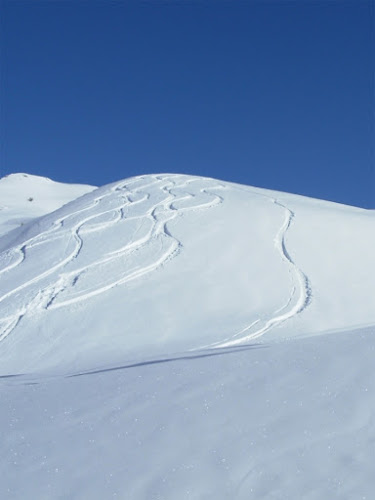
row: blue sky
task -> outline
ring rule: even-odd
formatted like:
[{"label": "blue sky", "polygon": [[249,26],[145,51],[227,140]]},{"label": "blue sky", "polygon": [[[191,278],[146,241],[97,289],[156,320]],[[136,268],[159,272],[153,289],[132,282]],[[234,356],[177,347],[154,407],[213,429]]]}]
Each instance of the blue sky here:
[{"label": "blue sky", "polygon": [[12,1],[2,2],[2,98],[1,121],[2,140],[1,175],[21,171],[50,177],[56,180],[100,185],[134,175],[155,172],[178,172],[209,176],[236,182],[297,193],[375,209],[374,4],[370,1],[189,1],[53,1]]}]

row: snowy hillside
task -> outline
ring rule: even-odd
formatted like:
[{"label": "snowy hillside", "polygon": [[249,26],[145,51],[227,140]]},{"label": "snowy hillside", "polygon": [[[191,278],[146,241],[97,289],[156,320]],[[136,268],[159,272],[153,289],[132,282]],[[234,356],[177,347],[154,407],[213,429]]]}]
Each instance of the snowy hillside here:
[{"label": "snowy hillside", "polygon": [[7,176],[0,179],[0,236],[19,226],[36,218],[51,212],[59,208],[63,205],[96,188],[91,186],[81,185],[64,184],[55,182],[47,178],[20,173]]},{"label": "snowy hillside", "polygon": [[0,433],[3,451],[0,469],[0,498],[34,498],[213,499],[336,499],[370,498],[375,486],[373,478],[375,387],[374,378],[375,278],[375,212],[206,178],[169,174],[141,176],[98,188],[57,184],[49,180],[20,174],[0,180],[0,395],[2,402]]}]

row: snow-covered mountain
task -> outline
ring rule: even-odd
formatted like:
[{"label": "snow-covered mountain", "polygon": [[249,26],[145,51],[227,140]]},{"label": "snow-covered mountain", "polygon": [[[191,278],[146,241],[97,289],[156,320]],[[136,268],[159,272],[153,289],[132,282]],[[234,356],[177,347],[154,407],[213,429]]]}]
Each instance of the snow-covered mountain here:
[{"label": "snow-covered mountain", "polygon": [[96,188],[92,186],[58,183],[46,178],[22,173],[9,175],[0,179],[0,236],[19,226],[24,224],[36,218],[49,213],[59,208],[63,205],[81,196],[86,193]]},{"label": "snow-covered mountain", "polygon": [[375,449],[375,370],[373,360],[375,352],[375,256],[375,212],[206,178],[171,174],[149,175],[128,179],[96,189],[90,186],[70,186],[18,173],[0,180],[0,395],[3,403],[0,418],[1,457],[0,498],[29,498],[218,499],[371,498],[374,487],[372,459]]}]

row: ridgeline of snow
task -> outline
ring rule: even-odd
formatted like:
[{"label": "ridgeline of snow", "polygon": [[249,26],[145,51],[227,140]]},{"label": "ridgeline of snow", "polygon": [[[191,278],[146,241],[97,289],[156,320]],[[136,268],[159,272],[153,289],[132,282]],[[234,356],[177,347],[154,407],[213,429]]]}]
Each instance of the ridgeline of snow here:
[{"label": "ridgeline of snow", "polygon": [[[170,174],[139,176],[99,188],[63,185],[28,175],[28,190],[20,189],[22,174],[0,180],[0,190],[13,202],[8,222],[5,211],[0,211],[0,394],[3,400],[0,427],[3,449],[0,485],[0,498],[25,498],[25,484],[29,498],[216,499],[369,498],[375,486],[371,468],[375,437],[374,415],[375,403],[374,365],[375,283],[375,212],[201,177]],[[35,212],[27,223],[28,207],[35,201]]]}]

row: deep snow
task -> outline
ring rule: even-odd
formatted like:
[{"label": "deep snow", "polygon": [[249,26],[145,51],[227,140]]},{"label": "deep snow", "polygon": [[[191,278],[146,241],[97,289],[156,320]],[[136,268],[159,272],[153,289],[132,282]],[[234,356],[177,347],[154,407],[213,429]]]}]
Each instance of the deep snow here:
[{"label": "deep snow", "polygon": [[31,176],[17,175],[0,180],[1,205],[9,207],[0,211],[0,380],[1,498],[26,498],[223,499],[370,498],[375,486],[372,463],[375,449],[374,394],[375,256],[375,212],[206,178],[170,174],[152,175],[128,179],[98,189],[88,186],[67,186]]}]

